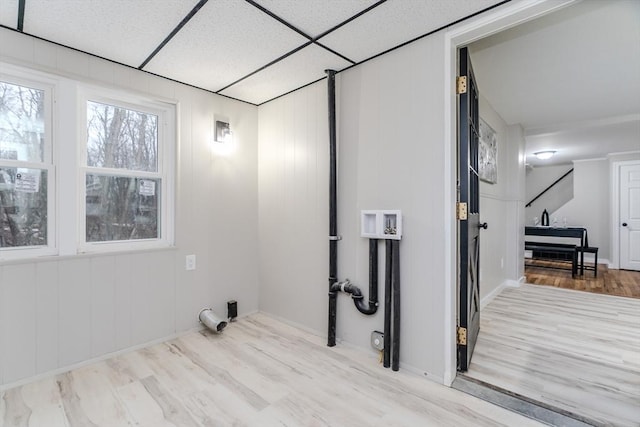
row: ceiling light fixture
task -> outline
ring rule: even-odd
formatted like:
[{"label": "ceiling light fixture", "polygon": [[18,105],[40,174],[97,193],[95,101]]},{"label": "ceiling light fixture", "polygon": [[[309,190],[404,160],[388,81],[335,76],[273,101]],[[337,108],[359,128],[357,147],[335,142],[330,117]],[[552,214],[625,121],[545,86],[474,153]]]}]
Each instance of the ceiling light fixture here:
[{"label": "ceiling light fixture", "polygon": [[542,151],[534,153],[534,157],[535,156],[540,160],[546,160],[551,158],[556,152],[557,151],[551,150],[545,150],[547,151]]},{"label": "ceiling light fixture", "polygon": [[229,123],[217,120],[215,122],[215,136],[214,140],[218,143],[227,143],[231,142],[232,134]]}]

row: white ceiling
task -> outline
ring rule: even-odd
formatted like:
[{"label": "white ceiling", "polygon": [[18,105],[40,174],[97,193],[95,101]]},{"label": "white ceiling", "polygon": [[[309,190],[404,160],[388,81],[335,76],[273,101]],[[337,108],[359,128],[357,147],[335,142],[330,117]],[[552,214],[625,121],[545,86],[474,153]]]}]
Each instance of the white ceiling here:
[{"label": "white ceiling", "polygon": [[[603,157],[610,153],[640,150],[640,0],[601,1],[597,0],[585,0],[557,12],[481,40],[471,45],[472,60],[480,91],[508,124],[521,124],[525,129],[527,144],[527,162],[533,165],[565,163],[574,160]],[[531,153],[550,149],[558,152],[550,161],[538,161]]]},{"label": "white ceiling", "polygon": [[[258,105],[324,77],[324,69],[342,70],[426,34],[499,4],[501,0],[107,0],[24,0],[24,14],[21,18],[17,0],[0,0],[0,25],[210,91]],[[520,123],[526,130],[528,163],[535,165],[559,163],[578,159],[602,157],[608,153],[640,150],[640,0],[584,0],[575,5],[471,44],[472,57],[481,92],[508,124]],[[530,155],[544,149],[556,149],[558,154],[544,164]]]},{"label": "white ceiling", "polygon": [[477,13],[503,0],[168,0],[24,0],[24,16],[19,16],[18,0],[0,0],[0,25],[178,81],[255,104],[260,104],[324,77],[324,69],[332,68],[339,71],[401,44]]}]

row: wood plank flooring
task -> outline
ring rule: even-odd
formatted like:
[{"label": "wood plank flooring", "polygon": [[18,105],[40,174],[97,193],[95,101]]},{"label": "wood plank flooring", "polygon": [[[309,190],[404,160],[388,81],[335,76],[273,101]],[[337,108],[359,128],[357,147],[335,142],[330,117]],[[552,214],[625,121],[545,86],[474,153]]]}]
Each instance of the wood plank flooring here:
[{"label": "wood plank flooring", "polygon": [[611,426],[640,426],[640,300],[561,289],[545,286],[523,285],[518,288],[507,288],[481,312],[481,329],[470,368],[467,375],[516,393],[594,420],[597,424]]},{"label": "wood plank flooring", "polygon": [[602,264],[598,265],[598,277],[593,278],[593,271],[585,271],[584,277],[580,277],[572,279],[570,271],[544,267],[562,266],[558,262],[539,260],[527,260],[525,266],[525,272],[526,282],[531,284],[552,286],[567,289],[579,290],[596,293],[635,298],[640,298],[640,272],[636,271],[608,269],[606,265]]},{"label": "wood plank flooring", "polygon": [[402,369],[398,373],[381,367],[375,355],[342,345],[332,348],[326,347],[324,339],[284,324],[262,314],[255,314],[230,324],[220,336],[207,331],[191,333],[174,340],[116,357],[60,375],[0,393],[0,423],[3,427],[22,426],[111,426],[262,426],[499,426],[539,426],[539,423],[450,388],[439,385]]}]

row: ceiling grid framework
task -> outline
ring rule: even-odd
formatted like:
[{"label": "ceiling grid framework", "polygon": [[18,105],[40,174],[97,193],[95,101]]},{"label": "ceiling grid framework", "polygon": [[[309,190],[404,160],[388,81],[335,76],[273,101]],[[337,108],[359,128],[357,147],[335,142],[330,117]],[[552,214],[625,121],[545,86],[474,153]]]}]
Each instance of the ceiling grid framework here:
[{"label": "ceiling grid framework", "polygon": [[503,0],[166,0],[112,0],[108,1],[88,0],[0,0],[0,26],[195,87],[257,105],[264,103],[323,78],[325,69],[334,69],[338,72],[432,32],[507,2]]}]

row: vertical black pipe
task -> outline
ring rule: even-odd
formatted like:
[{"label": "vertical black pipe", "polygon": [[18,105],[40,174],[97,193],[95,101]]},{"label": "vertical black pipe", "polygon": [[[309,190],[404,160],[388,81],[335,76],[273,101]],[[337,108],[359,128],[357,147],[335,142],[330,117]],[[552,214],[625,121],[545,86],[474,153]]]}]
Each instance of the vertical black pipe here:
[{"label": "vertical black pipe", "polygon": [[377,307],[378,301],[378,239],[369,239],[369,309]]},{"label": "vertical black pipe", "polygon": [[18,3],[18,10],[17,29],[18,31],[23,32],[24,23],[25,9],[25,4],[26,0],[19,0]]},{"label": "vertical black pipe", "polygon": [[325,70],[327,77],[328,99],[329,144],[330,157],[329,174],[329,275],[328,281],[329,283],[329,308],[328,331],[328,341],[327,345],[330,347],[335,346],[336,342],[337,295],[337,293],[331,291],[331,287],[337,280],[337,176],[336,121],[335,96],[335,77],[336,71],[332,70]]},{"label": "vertical black pipe", "polygon": [[392,366],[392,371],[399,371],[400,333],[400,267],[399,240],[392,240],[392,250],[393,254],[392,261],[392,271],[393,305],[393,321]]},{"label": "vertical black pipe", "polygon": [[386,250],[385,255],[385,281],[384,312],[384,330],[383,339],[384,343],[383,354],[383,365],[386,369],[390,367],[391,351],[391,310],[392,306],[391,302],[392,294],[392,247],[391,240],[386,240],[385,243]]}]

